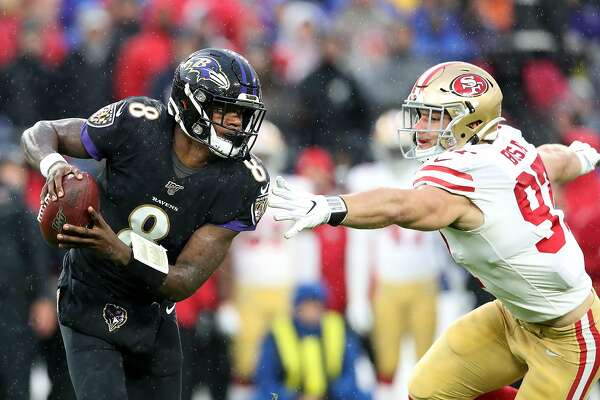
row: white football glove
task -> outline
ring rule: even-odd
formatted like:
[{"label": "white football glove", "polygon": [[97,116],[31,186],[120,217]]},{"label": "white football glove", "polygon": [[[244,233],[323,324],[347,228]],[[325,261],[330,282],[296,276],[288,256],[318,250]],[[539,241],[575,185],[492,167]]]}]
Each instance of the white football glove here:
[{"label": "white football glove", "polygon": [[346,314],[350,327],[358,334],[361,336],[364,336],[369,333],[372,327],[373,321],[371,306],[366,302],[358,301],[360,302],[350,302],[347,307]]},{"label": "white football glove", "polygon": [[[284,233],[284,237],[288,239],[294,236],[304,229],[315,227],[319,225],[331,222],[332,226],[341,223],[347,212],[346,206],[343,200],[340,196],[329,196],[317,195],[299,190],[292,187],[279,175],[275,182],[275,186],[272,190],[272,194],[269,199],[269,207],[285,210],[279,212],[274,215],[275,221],[284,221],[289,220],[294,222],[291,228]],[[333,213],[335,218],[331,218]]]},{"label": "white football glove", "polygon": [[573,141],[568,147],[576,154],[580,161],[581,165],[581,176],[588,173],[595,169],[597,165],[600,160],[600,154],[592,147],[588,144],[583,142],[577,141]]}]

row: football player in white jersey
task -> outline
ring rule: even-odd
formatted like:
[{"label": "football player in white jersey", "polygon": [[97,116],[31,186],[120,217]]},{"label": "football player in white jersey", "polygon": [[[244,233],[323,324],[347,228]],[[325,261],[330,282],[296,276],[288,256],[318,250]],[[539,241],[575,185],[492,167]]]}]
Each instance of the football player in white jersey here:
[{"label": "football player in white jersey", "polygon": [[[401,344],[405,338],[412,338],[414,345],[414,356],[407,359],[416,361],[421,358],[433,342],[437,322],[438,284],[442,261],[440,250],[446,251],[438,234],[406,229],[394,225],[375,231],[352,229],[348,230],[346,277],[349,301],[346,313],[350,326],[361,335],[369,334],[372,342],[378,381],[377,396],[379,400],[398,398],[400,394],[394,390],[407,385],[392,384],[403,353]],[[352,192],[374,189],[381,186],[408,188],[412,186],[412,178],[420,164],[416,161],[403,158],[398,145],[397,135],[394,128],[399,110],[393,109],[383,113],[375,123],[372,138],[372,149],[377,162],[360,164],[349,171],[347,177],[347,189]],[[373,287],[372,300],[370,293]]]},{"label": "football player in white jersey", "polygon": [[585,271],[582,251],[563,221],[563,213],[554,207],[551,182],[566,182],[591,171],[597,166],[600,155],[589,146],[577,141],[570,145],[547,144],[536,148],[525,140],[519,131],[501,123],[502,92],[492,76],[480,68],[464,62],[449,62],[434,66],[419,77],[403,106],[400,133],[411,135],[411,147],[402,149],[406,157],[426,160],[414,177],[413,189],[382,188],[343,196],[318,196],[293,189],[279,177],[269,205],[280,209],[275,219],[295,222],[285,235],[289,238],[304,228],[326,223],[368,229],[394,225],[423,231],[440,230],[455,261],[477,277],[498,300],[482,306],[453,323],[420,360],[412,373],[409,389],[411,399],[473,399],[523,378],[517,399],[584,399],[600,371],[600,333],[595,322],[600,316],[600,302]]},{"label": "football player in white jersey", "polygon": [[[230,393],[231,400],[244,400],[251,397],[253,388],[253,380],[260,344],[270,328],[275,317],[290,315],[291,291],[299,281],[315,281],[319,279],[319,247],[313,232],[304,232],[296,241],[287,241],[282,238],[283,228],[271,218],[264,218],[260,226],[230,248],[229,252],[233,282],[232,288],[233,308],[229,310],[229,320],[238,319],[237,329],[232,329],[233,339],[232,361],[234,380]],[[286,161],[286,147],[279,128],[270,121],[264,120],[259,133],[261,140],[251,152],[273,171],[281,172]],[[309,191],[311,187],[308,181],[296,176],[290,176],[285,178]],[[236,325],[224,322],[223,325]],[[273,210],[267,210],[267,214]]]}]

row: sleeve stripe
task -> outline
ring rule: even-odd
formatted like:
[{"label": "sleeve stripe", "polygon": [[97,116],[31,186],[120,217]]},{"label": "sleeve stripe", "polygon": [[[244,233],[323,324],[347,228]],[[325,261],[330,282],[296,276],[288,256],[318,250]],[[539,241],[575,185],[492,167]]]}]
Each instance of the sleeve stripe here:
[{"label": "sleeve stripe", "polygon": [[420,169],[420,171],[437,171],[447,173],[456,177],[471,181],[473,181],[473,179],[471,175],[463,172],[458,171],[454,169],[448,167],[437,165],[427,165]]},{"label": "sleeve stripe", "polygon": [[253,231],[256,229],[256,225],[247,225],[239,221],[235,220],[228,222],[224,224],[216,225],[233,231],[239,232],[246,231]]},{"label": "sleeve stripe", "polygon": [[93,158],[98,161],[99,161],[103,158],[99,151],[92,141],[87,128],[87,122],[84,122],[82,126],[80,135],[81,141],[87,153]]},{"label": "sleeve stripe", "polygon": [[425,183],[429,182],[433,184],[442,186],[448,189],[456,191],[470,192],[474,192],[475,188],[472,186],[465,186],[453,184],[444,180],[435,177],[429,176],[425,176],[413,181],[413,186],[420,182],[425,182]]}]

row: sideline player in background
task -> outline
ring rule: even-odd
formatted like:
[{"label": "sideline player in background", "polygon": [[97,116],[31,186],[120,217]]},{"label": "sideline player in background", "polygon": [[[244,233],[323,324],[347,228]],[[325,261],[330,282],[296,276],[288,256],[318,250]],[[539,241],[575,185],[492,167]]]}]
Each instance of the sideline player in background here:
[{"label": "sideline player in background", "polygon": [[294,190],[278,177],[271,206],[282,209],[275,219],[295,221],[285,235],[289,238],[301,230],[325,223],[370,229],[393,225],[424,231],[440,230],[455,261],[475,275],[498,300],[481,306],[453,323],[417,364],[410,379],[409,392],[412,399],[473,399],[523,378],[517,397],[521,399],[583,399],[598,377],[600,361],[600,336],[595,322],[600,316],[600,302],[585,271],[582,252],[563,220],[563,213],[554,207],[550,181],[567,182],[593,170],[600,159],[600,155],[588,145],[576,141],[568,147],[556,144],[535,147],[524,140],[519,130],[500,124],[502,93],[492,76],[476,66],[461,61],[435,65],[419,77],[402,109],[401,134],[411,134],[411,147],[402,149],[406,157],[427,160],[415,175],[414,189],[383,188],[344,196],[319,196]]},{"label": "sideline player in background", "polygon": [[[231,262],[232,298],[220,306],[217,315],[217,319],[224,330],[232,335],[232,362],[234,382],[229,394],[231,400],[246,400],[253,397],[253,382],[261,344],[276,318],[286,318],[292,314],[291,301],[293,290],[299,283],[316,282],[319,278],[319,247],[313,231],[302,232],[293,242],[283,239],[284,226],[272,220],[272,210],[268,210],[260,225],[254,231],[242,236],[232,244],[227,262]],[[264,120],[259,133],[260,140],[252,150],[253,154],[261,160],[272,175],[282,173],[286,161],[287,149],[280,129],[270,121]],[[298,176],[290,175],[285,177],[296,186],[311,190],[310,182]],[[238,324],[231,324],[235,320]]]},{"label": "sideline player in background", "polygon": [[[346,313],[350,326],[361,335],[371,334],[378,383],[377,396],[378,400],[397,399],[401,394],[395,393],[393,384],[403,353],[406,360],[406,346],[401,346],[406,337],[413,339],[414,351],[408,358],[413,364],[423,356],[433,342],[436,333],[439,284],[442,262],[441,252],[445,250],[438,234],[406,229],[394,225],[375,231],[348,229],[346,275],[349,299]],[[374,189],[381,186],[408,188],[412,187],[412,177],[420,165],[417,161],[403,158],[398,145],[397,135],[394,128],[399,110],[387,110],[376,120],[372,137],[372,149],[377,162],[361,164],[351,169],[347,177],[347,189],[352,192]],[[370,294],[371,285],[373,290],[372,302]]]},{"label": "sideline player in background", "polygon": [[[61,247],[73,248],[65,255],[59,286],[59,318],[71,376],[78,399],[179,399],[181,388],[181,349],[173,303],[189,296],[208,279],[223,259],[234,237],[241,231],[253,230],[264,212],[269,185],[268,175],[260,162],[250,154],[265,113],[259,80],[252,66],[238,53],[220,49],[205,49],[193,53],[176,68],[168,109],[159,101],[145,97],[128,98],[102,108],[87,120],[74,118],[55,121],[40,121],[24,132],[22,142],[28,161],[48,178],[41,197],[48,195],[52,201],[63,195],[62,177],[71,173],[81,179],[80,171],[65,161],[59,153],[79,158],[106,159],[106,166],[99,178],[102,216],[98,210],[89,209],[94,227],[65,226],[58,238]],[[149,249],[156,252],[158,245],[167,249],[168,263],[154,267],[142,254]]]}]

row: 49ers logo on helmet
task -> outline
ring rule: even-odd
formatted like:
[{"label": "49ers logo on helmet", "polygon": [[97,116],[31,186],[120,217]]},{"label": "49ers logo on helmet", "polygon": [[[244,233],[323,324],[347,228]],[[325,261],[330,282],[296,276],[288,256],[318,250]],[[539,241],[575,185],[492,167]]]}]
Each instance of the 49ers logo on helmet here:
[{"label": "49ers logo on helmet", "polygon": [[464,74],[457,77],[452,81],[450,87],[452,92],[459,96],[466,97],[476,97],[480,96],[486,92],[489,88],[489,84],[487,80],[481,76],[476,74],[468,73],[469,74]]}]

